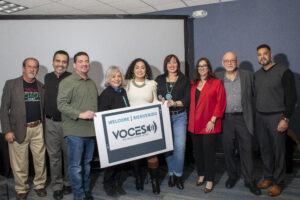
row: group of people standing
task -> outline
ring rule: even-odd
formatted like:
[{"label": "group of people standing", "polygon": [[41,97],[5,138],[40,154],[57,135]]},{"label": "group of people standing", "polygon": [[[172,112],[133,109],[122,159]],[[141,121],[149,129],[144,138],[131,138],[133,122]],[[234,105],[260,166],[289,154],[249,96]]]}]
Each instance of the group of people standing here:
[{"label": "group of people standing", "polygon": [[[69,61],[69,55],[64,51],[58,51],[54,54],[53,61],[54,72],[46,74],[44,87],[35,77],[39,68],[39,62],[34,58],[26,58],[23,63],[23,76],[6,82],[3,92],[1,110],[2,129],[9,144],[10,160],[15,180],[16,199],[26,199],[30,189],[27,183],[28,175],[28,145],[32,151],[35,169],[34,188],[38,196],[45,196],[46,171],[45,166],[45,148],[48,153],[50,162],[51,182],[54,199],[62,199],[64,194],[70,194],[73,190],[74,199],[93,200],[90,187],[90,163],[93,157],[95,132],[93,122],[95,112],[159,102],[169,107],[173,138],[174,150],[165,154],[169,177],[168,186],[184,190],[183,171],[187,128],[192,140],[196,168],[198,177],[195,185],[200,186],[206,182],[204,193],[213,191],[214,184],[217,136],[222,132],[222,140],[228,177],[225,186],[232,189],[239,178],[234,151],[239,150],[241,171],[246,186],[254,195],[261,195],[261,190],[270,187],[269,195],[274,196],[281,194],[285,171],[285,139],[289,121],[296,102],[296,92],[294,76],[288,68],[271,60],[272,54],[269,46],[264,44],[257,47],[257,58],[262,68],[255,73],[239,69],[236,55],[232,52],[226,52],[221,61],[225,71],[213,73],[210,61],[204,57],[199,59],[195,68],[194,78],[190,81],[180,70],[180,62],[177,56],[172,54],[165,57],[163,65],[164,72],[154,80],[150,66],[146,60],[139,58],[132,61],[128,68],[124,78],[120,69],[115,66],[109,67],[105,75],[105,88],[98,98],[97,85],[87,76],[90,66],[88,53],[80,52],[74,55],[74,71],[73,75],[66,71]],[[122,187],[122,174],[127,164],[104,168],[104,191],[111,196],[127,194]],[[257,186],[254,179],[253,152],[252,144],[254,132],[258,138],[262,160],[264,165],[264,181]],[[154,195],[160,193],[159,159],[156,155],[146,158]],[[131,162],[135,178],[136,190],[144,190],[144,179],[141,166],[142,159]],[[256,123],[254,127],[253,96],[256,96]],[[43,136],[43,126],[44,118],[46,127],[45,138]],[[61,171],[64,166],[64,177]]]}]

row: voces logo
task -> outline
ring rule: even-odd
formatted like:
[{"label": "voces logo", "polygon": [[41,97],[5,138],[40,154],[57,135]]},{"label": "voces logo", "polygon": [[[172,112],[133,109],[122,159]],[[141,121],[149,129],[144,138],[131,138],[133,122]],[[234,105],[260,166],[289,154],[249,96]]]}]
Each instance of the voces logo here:
[{"label": "voces logo", "polygon": [[137,136],[145,134],[154,133],[154,135],[157,131],[157,126],[154,120],[152,124],[137,126],[126,129],[116,130],[118,131],[112,131],[113,134],[116,139],[121,138],[123,139],[129,137]]}]

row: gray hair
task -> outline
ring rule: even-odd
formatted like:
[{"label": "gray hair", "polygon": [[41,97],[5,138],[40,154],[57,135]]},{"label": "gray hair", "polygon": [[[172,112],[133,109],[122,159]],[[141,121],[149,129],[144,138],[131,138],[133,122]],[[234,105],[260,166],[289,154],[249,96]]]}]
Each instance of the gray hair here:
[{"label": "gray hair", "polygon": [[121,73],[122,81],[121,85],[123,85],[123,82],[124,78],[120,68],[116,66],[111,66],[106,70],[105,79],[105,87],[108,87],[109,86],[109,82],[110,76],[111,76],[116,73],[119,72]]}]

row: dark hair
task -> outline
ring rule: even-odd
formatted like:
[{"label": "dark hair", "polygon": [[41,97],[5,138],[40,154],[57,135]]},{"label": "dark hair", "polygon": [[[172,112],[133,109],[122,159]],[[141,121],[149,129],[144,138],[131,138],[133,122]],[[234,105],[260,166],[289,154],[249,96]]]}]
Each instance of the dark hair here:
[{"label": "dark hair", "polygon": [[134,68],[137,62],[143,62],[145,64],[146,68],[146,77],[148,80],[152,80],[153,79],[152,75],[152,71],[149,64],[148,63],[148,62],[141,58],[135,58],[137,59],[133,60],[129,66],[125,75],[125,79],[133,79],[134,75]]},{"label": "dark hair", "polygon": [[216,77],[213,72],[212,69],[212,67],[210,61],[207,59],[209,58],[203,57],[201,58],[197,61],[197,63],[195,69],[194,77],[193,79],[193,83],[195,86],[200,79],[200,75],[198,71],[198,66],[201,61],[205,61],[206,62],[208,67],[208,71],[207,80],[210,79],[216,79]]},{"label": "dark hair", "polygon": [[262,44],[257,47],[257,51],[262,48],[267,48],[270,52],[271,50],[271,49],[269,45],[265,44]]},{"label": "dark hair", "polygon": [[29,58],[24,59],[22,66],[25,67],[27,61],[30,60],[35,60],[33,61],[37,62],[37,66],[39,69],[39,61],[35,58],[31,57],[27,57]]},{"label": "dark hair", "polygon": [[175,58],[178,65],[177,70],[176,69],[177,76],[180,72],[180,62],[177,56],[173,54],[169,54],[171,55],[166,56],[164,60],[164,73],[167,77],[168,76],[168,72],[167,67],[168,61],[169,63],[171,59],[174,58]]},{"label": "dark hair", "polygon": [[89,58],[88,54],[85,52],[79,52],[75,54],[74,57],[74,63],[76,63],[78,55],[79,56],[83,56],[83,55],[88,57]]},{"label": "dark hair", "polygon": [[54,61],[57,54],[61,54],[67,56],[67,61],[69,64],[69,55],[66,51],[62,50],[59,50],[55,52],[53,57],[53,61]]}]

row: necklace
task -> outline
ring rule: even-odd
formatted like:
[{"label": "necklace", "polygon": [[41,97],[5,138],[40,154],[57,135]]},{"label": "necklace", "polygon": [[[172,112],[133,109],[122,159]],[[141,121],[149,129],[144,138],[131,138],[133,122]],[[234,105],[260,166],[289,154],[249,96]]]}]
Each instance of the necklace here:
[{"label": "necklace", "polygon": [[[167,91],[166,98],[167,100],[171,100],[172,98],[172,92],[176,83],[178,79],[178,77],[177,75],[175,82],[169,82],[169,88],[168,87],[168,79],[166,76],[166,87]],[[170,91],[169,89],[170,88]]]},{"label": "necklace", "polygon": [[134,79],[132,79],[132,83],[135,87],[140,88],[144,87],[146,84],[145,83],[145,79],[143,83],[144,84],[139,85],[136,83]]}]

